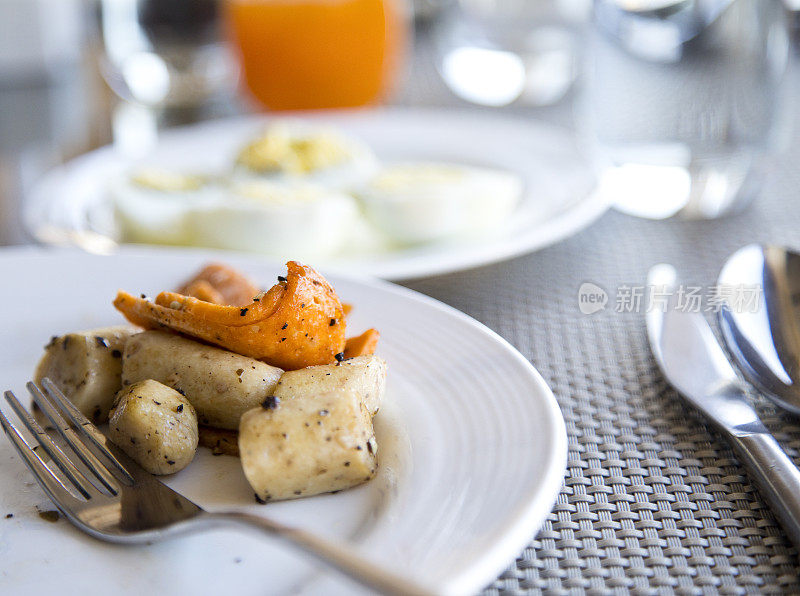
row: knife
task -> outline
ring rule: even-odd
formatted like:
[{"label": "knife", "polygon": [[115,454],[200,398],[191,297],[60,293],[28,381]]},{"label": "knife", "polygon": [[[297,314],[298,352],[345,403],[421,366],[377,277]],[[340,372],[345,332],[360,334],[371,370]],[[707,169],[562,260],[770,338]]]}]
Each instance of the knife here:
[{"label": "knife", "polygon": [[745,391],[705,318],[699,312],[686,312],[676,308],[675,292],[677,276],[675,269],[671,265],[662,264],[652,267],[648,274],[648,285],[652,290],[656,288],[669,298],[664,308],[651,308],[646,315],[647,330],[652,351],[665,377],[687,400],[710,420],[728,438],[739,458],[794,544],[800,549],[800,472],[767,429],[747,400]]}]

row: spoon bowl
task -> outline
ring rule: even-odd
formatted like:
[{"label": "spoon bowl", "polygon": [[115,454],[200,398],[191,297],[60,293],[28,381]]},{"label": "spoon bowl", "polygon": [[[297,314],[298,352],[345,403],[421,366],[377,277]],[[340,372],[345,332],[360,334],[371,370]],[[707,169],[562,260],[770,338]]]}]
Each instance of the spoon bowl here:
[{"label": "spoon bowl", "polygon": [[719,322],[723,337],[730,355],[746,379],[779,406],[796,414],[800,414],[800,254],[781,247],[753,244],[740,249],[729,258],[723,267],[718,278],[717,294],[720,299]]}]

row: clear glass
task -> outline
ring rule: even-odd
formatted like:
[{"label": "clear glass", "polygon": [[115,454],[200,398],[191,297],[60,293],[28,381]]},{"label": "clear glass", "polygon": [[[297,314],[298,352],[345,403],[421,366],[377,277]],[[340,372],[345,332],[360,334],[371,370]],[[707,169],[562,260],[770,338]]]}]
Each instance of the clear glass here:
[{"label": "clear glass", "polygon": [[440,73],[451,91],[464,100],[480,105],[495,106],[518,105],[541,106],[557,103],[567,94],[577,77],[579,64],[579,29],[588,17],[591,0],[454,0],[439,18],[434,35]]},{"label": "clear glass", "polygon": [[223,39],[220,20],[220,0],[102,0],[100,17],[104,54],[102,61],[102,73],[111,87],[122,99],[151,107],[191,108],[200,106],[234,90],[238,79],[238,67]]},{"label": "clear glass", "polygon": [[777,0],[628,0],[595,0],[593,28],[587,47],[583,86],[577,109],[578,127],[590,147],[599,171],[600,189],[623,212],[655,219],[679,216],[690,218],[713,218],[741,210],[750,203],[760,187],[766,161],[784,127],[781,106],[788,47],[786,23],[782,3]]},{"label": "clear glass", "polygon": [[114,144],[123,155],[133,158],[146,154],[156,143],[161,129],[227,114],[235,104],[234,98],[238,79],[239,67],[223,35],[220,14],[220,0],[101,0],[99,17],[102,40],[101,71],[107,83],[121,100],[113,107],[112,124]]}]

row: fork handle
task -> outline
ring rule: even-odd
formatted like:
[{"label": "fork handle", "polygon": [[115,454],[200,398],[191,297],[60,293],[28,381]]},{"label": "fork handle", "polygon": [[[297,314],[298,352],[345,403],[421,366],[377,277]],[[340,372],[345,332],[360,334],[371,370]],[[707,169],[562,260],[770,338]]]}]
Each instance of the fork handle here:
[{"label": "fork handle", "polygon": [[264,517],[240,512],[221,512],[215,513],[207,512],[200,517],[213,525],[219,526],[231,524],[262,531],[271,536],[282,538],[323,563],[337,570],[366,587],[384,594],[403,596],[431,596],[436,593],[379,567],[353,552],[352,548],[332,542],[304,530],[289,527]]},{"label": "fork handle", "polygon": [[800,471],[772,436],[766,433],[753,433],[733,437],[733,443],[739,456],[748,469],[753,479],[787,534],[797,547],[800,548]]}]

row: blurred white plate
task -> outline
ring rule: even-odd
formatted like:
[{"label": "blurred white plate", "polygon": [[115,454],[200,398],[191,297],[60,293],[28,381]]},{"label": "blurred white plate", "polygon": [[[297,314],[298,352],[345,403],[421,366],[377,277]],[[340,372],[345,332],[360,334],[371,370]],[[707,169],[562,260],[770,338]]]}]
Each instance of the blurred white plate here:
[{"label": "blurred white plate", "polygon": [[[432,243],[371,256],[353,254],[341,256],[324,263],[329,270],[366,274],[393,280],[438,274],[483,265],[539,249],[571,236],[590,224],[608,209],[606,201],[593,192],[595,180],[569,132],[532,120],[489,115],[475,111],[455,111],[388,108],[382,110],[302,114],[301,119],[337,127],[366,141],[381,159],[451,161],[510,170],[520,175],[525,183],[525,195],[516,212],[500,230],[479,239]],[[27,228],[39,241],[52,244],[75,244],[94,252],[106,252],[113,249],[115,237],[113,217],[105,189],[112,176],[131,167],[111,146],[86,154],[48,173],[33,190],[25,216]],[[227,171],[239,147],[264,127],[265,116],[249,116],[203,123],[166,132],[155,149],[139,162],[194,170]]]},{"label": "blurred white plate", "polygon": [[[567,463],[564,419],[550,390],[531,364],[503,339],[473,319],[428,297],[381,281],[330,276],[341,298],[355,306],[347,325],[355,332],[374,325],[382,334],[379,352],[390,364],[386,403],[376,418],[380,468],[377,478],[350,491],[258,506],[235,457],[213,457],[203,448],[189,467],[167,480],[171,486],[208,509],[242,508],[354,543],[369,558],[448,593],[470,593],[492,581],[530,541],[555,502]],[[54,509],[4,437],[0,439],[0,592],[19,594],[68,593],[138,595],[147,593],[213,595],[235,591],[237,596],[292,593],[351,594],[356,589],[333,574],[322,574],[292,551],[246,533],[216,531],[143,547],[121,547],[93,540],[62,520],[54,524],[40,519],[36,511]],[[116,256],[94,256],[78,250],[27,249],[0,250],[0,277],[11,291],[3,293],[0,315],[0,378],[4,388],[27,398],[24,387],[50,335],[122,322],[110,303],[118,288],[151,294],[173,287],[208,259],[224,259],[247,272],[266,287],[285,269],[256,258],[185,249],[123,248]]]}]

